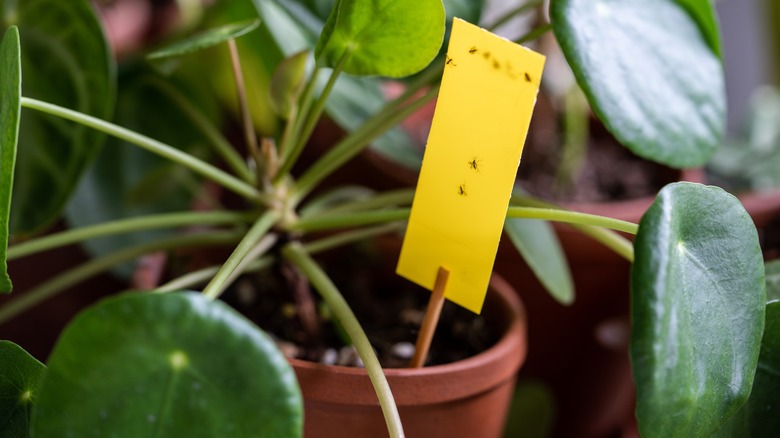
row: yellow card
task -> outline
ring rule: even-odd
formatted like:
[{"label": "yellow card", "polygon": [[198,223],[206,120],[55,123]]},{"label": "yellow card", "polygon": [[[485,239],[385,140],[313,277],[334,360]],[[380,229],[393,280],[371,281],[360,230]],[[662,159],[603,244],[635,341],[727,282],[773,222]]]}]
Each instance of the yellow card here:
[{"label": "yellow card", "polygon": [[438,99],[397,270],[398,274],[428,289],[433,289],[439,266],[451,271],[444,294],[446,298],[476,313],[480,313],[488,285],[513,185],[537,95],[545,57],[455,17]]}]

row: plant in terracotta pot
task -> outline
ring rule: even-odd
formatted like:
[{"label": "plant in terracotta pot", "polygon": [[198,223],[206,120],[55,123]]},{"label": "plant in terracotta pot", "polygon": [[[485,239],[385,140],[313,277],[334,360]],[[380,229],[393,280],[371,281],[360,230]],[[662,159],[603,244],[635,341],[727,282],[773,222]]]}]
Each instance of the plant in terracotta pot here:
[{"label": "plant in terracotta pot", "polygon": [[[373,136],[415,108],[398,100],[334,150],[341,155],[322,159],[295,183],[290,171],[322,111],[327,95],[340,73],[407,75],[427,65],[440,48],[445,23],[441,2],[417,3],[414,21],[404,15],[407,4],[395,4],[389,9],[344,2],[342,14],[333,13],[333,28],[323,34],[316,67],[305,76],[307,57],[299,55],[282,63],[274,87],[276,107],[289,124],[279,137],[257,140],[251,123],[245,123],[247,158],[241,157],[214,128],[204,111],[189,103],[175,87],[158,88],[171,97],[165,102],[134,81],[119,91],[118,117],[128,117],[122,99],[128,93],[142,93],[177,131],[193,125],[227,165],[228,173],[196,157],[197,149],[186,152],[86,113],[107,116],[112,110],[113,66],[107,56],[95,60],[89,56],[106,52],[100,29],[85,2],[62,4],[38,0],[6,8],[7,37],[3,38],[3,116],[6,201],[15,187],[14,205],[3,216],[10,217],[13,236],[30,236],[56,218],[72,193],[76,181],[105,134],[139,146],[177,164],[160,178],[149,174],[145,189],[171,195],[168,182],[187,183],[180,173],[184,168],[234,193],[238,199],[224,199],[240,206],[231,210],[186,212],[124,218],[13,244],[6,257],[14,259],[79,241],[138,231],[191,226],[205,227],[198,232],[146,237],[118,251],[104,253],[85,264],[50,280],[2,306],[2,320],[7,320],[84,278],[149,252],[181,251],[188,247],[236,245],[223,268],[199,270],[156,290],[168,294],[125,294],[104,301],[80,314],[64,332],[46,364],[44,389],[37,393],[37,379],[44,373],[42,365],[11,344],[4,344],[4,360],[24,371],[3,376],[9,396],[9,421],[15,432],[28,430],[28,404],[36,403],[29,430],[44,435],[53,431],[120,430],[128,434],[162,433],[293,436],[300,433],[301,415],[298,385],[265,334],[215,299],[241,272],[269,265],[269,260],[283,258],[295,285],[307,277],[324,297],[329,310],[355,346],[367,371],[359,371],[345,388],[353,391],[372,382],[368,428],[385,427],[377,402],[382,405],[392,436],[404,433],[389,387],[365,334],[337,290],[309,254],[394,230],[409,211],[386,208],[411,202],[407,193],[391,193],[365,199],[365,191],[349,189],[308,200],[305,195],[326,175]],[[503,292],[488,299],[493,352],[464,363],[420,372],[387,372],[396,387],[418,390],[419,381],[442,382],[463,369],[490,376],[443,398],[463,417],[480,416],[481,427],[497,436],[503,424],[503,412],[524,352],[522,314],[514,293]],[[64,92],[74,81],[78,111],[21,95],[21,66],[35,74],[25,76],[25,94],[43,97],[52,91],[39,76],[45,44],[33,36],[57,39],[57,17],[79,16],[61,45],[96,65],[75,61],[74,77],[63,77]],[[50,175],[36,159],[49,153],[34,141],[37,135],[50,135],[61,144],[76,144],[85,149],[83,156],[68,155],[73,175],[57,175],[59,192],[31,205],[26,193]],[[256,21],[223,26],[152,55],[151,59],[184,54],[228,40],[235,64],[239,63],[233,39],[258,27]],[[110,172],[118,187],[138,156],[125,155],[123,160],[101,160],[97,173]],[[420,405],[421,398],[402,391],[397,403],[413,417],[442,402],[437,396]],[[352,50],[355,34],[370,22],[380,41]],[[196,277],[210,279],[201,296],[178,291],[186,284],[198,284]],[[504,408],[471,409],[475,399],[503,400]],[[356,228],[345,233],[309,239],[310,230]],[[336,67],[318,97],[318,77],[327,73],[327,66]],[[94,97],[77,86],[94,74]],[[88,214],[96,212],[80,200],[68,207]],[[311,308],[311,297],[303,297],[296,310],[300,315]],[[89,391],[95,404],[75,403]],[[392,53],[402,49],[410,52],[400,63]],[[46,115],[19,112],[30,104]],[[108,198],[102,210],[123,209]],[[177,141],[187,142],[192,133],[178,131]],[[57,86],[52,101],[66,100]],[[241,89],[243,117],[250,117]],[[17,134],[21,137],[18,160],[15,164]],[[496,279],[494,289],[504,290],[508,287]],[[163,129],[141,123],[139,130]],[[244,375],[250,368],[263,378]],[[20,37],[31,49],[20,50]],[[88,139],[92,129],[103,134]],[[63,130],[65,119],[76,123]],[[170,101],[182,105],[172,112]],[[179,202],[175,195],[162,199]]]},{"label": "plant in terracotta pot", "polygon": [[[684,169],[703,165],[721,141],[725,118],[725,99],[717,23],[711,5],[705,1],[681,2],[672,0],[654,3],[623,1],[550,1],[550,18],[545,18],[542,2],[526,1],[506,14],[536,12],[530,32],[513,38],[529,42],[547,54],[553,45],[560,45],[566,58],[548,64],[546,78],[556,69],[574,70],[573,80],[562,85],[546,79],[546,92],[541,96],[519,174],[519,186],[544,198],[554,193],[555,173],[584,142],[594,153],[587,164],[601,164],[599,169],[582,172],[606,180],[607,190],[596,201],[578,196],[562,202],[569,209],[637,222],[651,204],[656,191],[666,183],[682,178],[701,181],[701,174]],[[603,367],[594,357],[605,356],[626,371],[628,362],[621,344],[616,351],[598,343],[594,331],[627,332],[628,294],[630,260],[593,242],[592,237],[567,227],[554,227],[561,244],[549,226],[539,221],[508,219],[496,269],[518,289],[530,310],[531,343],[530,372],[556,382],[562,392],[578,388],[562,408],[569,424],[582,434],[581,426],[573,416],[593,417],[579,402],[580,385],[599,379],[583,370]],[[260,5],[261,12],[285,17],[270,27],[280,47],[289,55],[313,43],[326,16],[322,9],[307,2],[275,1]],[[413,184],[423,151],[397,132],[373,142],[371,158],[378,154],[414,170],[391,168],[406,184]],[[348,131],[353,126],[346,113],[337,111],[335,101],[327,113]],[[513,205],[550,206],[518,193]],[[635,189],[612,181],[641,179],[639,198]],[[481,11],[476,1],[470,10],[458,12],[478,21]],[[574,184],[578,189],[595,185],[580,177]],[[566,364],[571,360],[588,363],[573,371]],[[603,372],[607,380],[629,373]],[[504,17],[484,23],[488,26],[505,22]],[[619,202],[605,202],[606,195],[616,195]],[[643,175],[647,173],[654,182],[644,182]],[[540,281],[527,281],[528,275],[535,275]],[[555,88],[562,88],[561,97],[556,98]],[[302,36],[296,40],[286,37],[293,34]],[[419,143],[425,143],[424,128]],[[597,124],[590,107],[601,122]]]},{"label": "plant in terracotta pot", "polygon": [[[300,436],[302,392],[308,421],[317,416],[332,423],[307,433],[340,434],[353,422],[361,434],[403,436],[407,418],[426,416],[420,433],[431,436],[430,426],[450,437],[462,418],[480,418],[479,430],[458,426],[457,432],[499,436],[506,408],[477,408],[472,403],[481,397],[506,402],[524,353],[522,312],[512,293],[488,296],[485,320],[460,329],[469,336],[483,323],[496,333],[487,351],[452,363],[411,370],[381,368],[371,342],[349,306],[329,274],[345,268],[348,258],[317,262],[314,253],[403,228],[413,198],[411,190],[377,193],[353,187],[316,192],[323,180],[372,141],[436,95],[436,80],[446,61],[430,63],[440,49],[446,19],[441,1],[338,2],[330,13],[314,50],[315,65],[307,71],[307,55],[292,55],[279,64],[272,82],[275,108],[287,122],[277,135],[256,139],[238,68],[235,72],[245,137],[242,155],[225,140],[198,104],[202,96],[180,92],[176,85],[160,86],[171,101],[148,108],[136,115],[176,123],[172,139],[196,137],[224,163],[225,171],[198,157],[198,148],[178,148],[105,120],[113,110],[113,70],[100,29],[86,2],[33,1],[5,5],[2,57],[2,138],[2,220],[16,240],[4,254],[8,260],[82,241],[135,232],[191,227],[183,233],[147,235],[94,259],[2,304],[0,324],[85,278],[153,252],[173,252],[170,271],[182,274],[151,292],[115,295],[81,312],[63,332],[45,367],[14,344],[2,344],[2,399],[14,431],[45,435],[118,431],[128,435],[165,434],[169,435]],[[634,262],[632,355],[638,388],[638,422],[643,435],[714,433],[744,404],[754,380],[764,323],[764,271],[754,227],[736,199],[716,188],[693,184],[676,184],[665,187],[640,224],[542,206],[510,206],[507,216],[573,223]],[[143,148],[173,164],[145,173],[141,190],[120,195],[121,200],[149,194],[171,201],[170,184],[185,184],[196,174],[197,210],[160,214],[126,213],[110,221],[23,241],[58,217],[105,135]],[[218,299],[234,292],[236,302],[268,302],[265,295],[228,288],[243,274],[270,269],[272,279],[288,284],[291,297],[271,305],[278,311],[267,318],[289,315],[303,327],[318,316],[335,320],[335,337],[349,338],[366,370],[293,361],[298,379],[266,333]],[[308,167],[292,172],[336,84],[349,75],[405,76],[421,71],[400,97],[384,105]],[[184,55],[227,41],[234,65],[241,63],[233,40],[258,28],[253,20],[216,28],[152,54],[157,59]],[[229,248],[219,266],[199,268],[191,248]],[[100,162],[103,181],[121,182],[131,159]],[[431,409],[440,403],[454,409],[451,417],[430,421]],[[353,302],[373,293],[354,280]],[[264,26],[284,19],[260,7]],[[319,309],[307,292],[310,283],[325,304]],[[607,229],[637,234],[636,245]],[[357,401],[345,414],[334,410],[346,400]],[[468,385],[451,376],[466,368]],[[413,390],[433,384],[427,399]],[[11,281],[3,271],[2,287],[10,292]],[[506,289],[504,281],[493,279],[493,289]],[[185,292],[205,282],[202,293]],[[51,40],[62,56],[52,56]],[[231,194],[214,195],[213,186]]]}]

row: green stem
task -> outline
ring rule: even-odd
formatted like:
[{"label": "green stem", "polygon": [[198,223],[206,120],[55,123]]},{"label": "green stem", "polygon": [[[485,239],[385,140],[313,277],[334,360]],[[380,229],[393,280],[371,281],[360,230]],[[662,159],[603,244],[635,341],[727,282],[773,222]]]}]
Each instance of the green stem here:
[{"label": "green stem", "polygon": [[326,211],[334,205],[338,206],[347,203],[355,202],[357,200],[365,200],[377,195],[374,190],[361,186],[344,186],[324,193],[305,203],[305,205],[299,209],[299,217],[309,217],[314,215],[321,214]]},{"label": "green stem", "polygon": [[353,227],[391,222],[407,219],[410,212],[409,208],[393,209],[374,211],[366,211],[321,215],[315,217],[302,219],[297,221],[290,226],[290,230],[299,231],[314,231]]},{"label": "green stem", "polygon": [[95,129],[141,147],[162,157],[184,166],[238,194],[252,200],[263,200],[262,196],[257,189],[243,181],[209,164],[173,147],[130,130],[94,117],[52,104],[22,96],[21,101],[22,106],[60,117]]},{"label": "green stem", "polygon": [[325,273],[308,254],[299,242],[292,242],[283,248],[283,255],[301,270],[319,292],[350,338],[359,356],[365,365],[368,375],[376,393],[383,412],[390,437],[403,437],[404,434],[399,414],[389,385],[371,344],[357,319],[339,291]]},{"label": "green stem", "polygon": [[219,271],[204,289],[202,294],[210,299],[216,299],[229,284],[229,280],[234,272],[242,261],[258,242],[276,222],[279,218],[279,214],[272,210],[268,210],[260,217],[245,235]]},{"label": "green stem", "polygon": [[602,216],[570,211],[551,208],[521,207],[513,207],[508,207],[507,217],[533,219],[540,219],[559,222],[580,224],[581,225],[589,225],[617,230],[631,234],[636,234],[638,229],[638,225],[630,222],[610,218]]},{"label": "green stem", "polygon": [[225,285],[230,285],[241,275],[247,270],[250,264],[258,259],[262,256],[278,242],[278,236],[273,234],[267,234],[261,238],[255,246],[251,248],[244,258],[239,263],[226,280]]},{"label": "green stem", "polygon": [[[326,214],[362,211],[393,206],[404,206],[411,205],[414,195],[414,189],[400,189],[383,193],[377,195],[372,190],[362,187],[345,187],[326,194],[307,203],[300,211],[300,217],[307,218]],[[351,199],[350,202],[336,203],[342,199]]]},{"label": "green stem", "polygon": [[[325,174],[317,177],[313,185],[337,168],[356,154],[371,141],[406,118],[412,113],[435,98],[438,93],[438,88],[434,87],[415,101],[408,102],[411,98],[425,88],[431,85],[434,80],[442,75],[443,64],[436,66],[430,66],[416,77],[406,88],[402,94],[392,100],[334,147],[331,152],[320,158],[314,167],[318,166],[323,169],[313,171],[316,175],[320,170]],[[299,191],[298,199],[303,198],[309,189],[303,191]],[[313,169],[309,169],[306,174],[311,174]],[[327,163],[333,159],[332,165]]]},{"label": "green stem", "polygon": [[582,90],[575,84],[568,89],[563,98],[564,112],[562,120],[563,126],[563,147],[559,166],[555,178],[555,183],[560,189],[568,190],[572,187],[584,164],[589,136],[590,110],[585,96]]},{"label": "green stem", "polygon": [[510,20],[516,16],[522,14],[531,10],[543,4],[544,0],[533,0],[526,3],[508,11],[491,24],[485,28],[490,31],[495,31],[499,27],[505,24]]},{"label": "green stem", "polygon": [[[324,214],[298,220],[289,228],[299,231],[313,231],[338,228],[342,228],[403,220],[409,218],[410,208],[400,208],[374,211],[353,211],[341,213]],[[595,215],[551,208],[522,207],[510,206],[507,211],[507,217],[516,218],[536,219],[584,225],[589,225],[611,229],[636,235],[638,225],[626,221]]]},{"label": "green stem", "polygon": [[[306,252],[313,255],[334,248],[363,240],[367,238],[403,229],[405,223],[397,222],[379,226],[349,231],[310,242],[303,245]],[[156,288],[153,292],[169,292],[182,289],[192,288],[206,282],[218,272],[220,265],[214,265],[182,276]],[[274,260],[274,256],[264,256],[247,264],[243,272],[256,272],[271,266]]]},{"label": "green stem", "polygon": [[160,80],[154,80],[154,84],[169,96],[201,132],[209,142],[217,154],[218,153],[232,171],[248,184],[254,184],[254,176],[247,166],[245,160],[238,154],[234,148],[208,118],[196,107],[177,89],[167,82]]},{"label": "green stem", "polygon": [[118,220],[66,231],[27,241],[8,248],[7,259],[11,260],[48,250],[91,239],[112,235],[146,230],[178,227],[192,225],[204,226],[209,225],[238,224],[244,223],[252,218],[250,214],[225,211],[218,211],[214,212],[188,212],[172,213]]},{"label": "green stem", "polygon": [[515,40],[515,43],[522,44],[528,41],[534,40],[547,32],[552,29],[552,25],[548,23],[537,27],[533,29],[524,35]]},{"label": "green stem", "polygon": [[607,229],[588,225],[568,224],[573,228],[601,243],[606,247],[625,259],[631,263],[634,261],[634,256],[633,243],[621,235],[614,231]]},{"label": "green stem", "polygon": [[[621,235],[612,230],[586,225],[581,225],[569,223],[570,226],[584,234],[590,236],[629,261],[633,261],[633,243]],[[511,204],[521,204],[527,206],[545,209],[554,209],[564,211],[568,211],[561,206],[532,197],[513,194],[511,200]],[[630,234],[636,234],[636,230],[634,232]],[[635,228],[636,225],[632,224]]]},{"label": "green stem", "polygon": [[[293,149],[301,132],[306,117],[312,104],[314,93],[321,69],[315,66],[310,78],[305,85],[296,108],[291,115],[291,117],[287,122],[287,126],[284,131],[284,135],[280,143],[279,153],[282,163],[287,162],[293,153]],[[278,172],[276,176],[275,182],[284,177],[283,172]],[[291,125],[292,129],[288,129]]]},{"label": "green stem", "polygon": [[286,174],[291,170],[304,148],[312,134],[315,127],[321,116],[328,98],[346,62],[350,55],[350,51],[345,51],[338,63],[332,71],[324,88],[314,103],[314,105],[304,119],[305,123],[298,134],[289,155],[282,164],[279,174]]},{"label": "green stem", "polygon": [[381,112],[371,118],[363,125],[341,141],[322,157],[301,176],[296,186],[296,200],[302,199],[323,179],[357,154],[373,140],[405,119],[410,115],[435,98],[438,94],[438,87],[433,87],[415,101],[400,108],[391,115],[383,117]]},{"label": "green stem", "polygon": [[364,199],[338,205],[323,212],[323,215],[328,214],[342,213],[363,211],[388,207],[406,206],[411,205],[414,197],[414,189],[401,189],[390,191]]},{"label": "green stem", "polygon": [[231,244],[237,242],[242,234],[237,232],[216,231],[197,234],[179,235],[156,241],[135,246],[92,260],[66,272],[18,296],[0,308],[0,324],[12,318],[74,285],[84,280],[106,271],[120,264],[134,259],[144,254],[163,250],[202,246],[215,246]]},{"label": "green stem", "polygon": [[238,50],[235,40],[231,38],[228,43],[232,67],[240,109],[245,138],[249,151],[258,151],[258,146],[247,98],[246,88]]},{"label": "green stem", "polygon": [[405,222],[393,222],[376,226],[353,230],[341,233],[304,244],[304,248],[308,254],[316,254],[331,249],[379,235],[403,229],[405,226]]}]

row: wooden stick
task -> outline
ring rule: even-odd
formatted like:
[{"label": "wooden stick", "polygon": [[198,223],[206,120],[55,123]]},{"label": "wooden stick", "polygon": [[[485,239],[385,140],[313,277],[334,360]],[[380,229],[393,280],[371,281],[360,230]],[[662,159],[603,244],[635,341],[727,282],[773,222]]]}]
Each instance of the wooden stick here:
[{"label": "wooden stick", "polygon": [[416,343],[415,353],[410,363],[410,367],[414,368],[418,368],[423,366],[427,357],[435,330],[438,323],[441,311],[445,300],[444,295],[446,285],[449,275],[449,271],[443,267],[439,267],[435,283],[426,311]]}]

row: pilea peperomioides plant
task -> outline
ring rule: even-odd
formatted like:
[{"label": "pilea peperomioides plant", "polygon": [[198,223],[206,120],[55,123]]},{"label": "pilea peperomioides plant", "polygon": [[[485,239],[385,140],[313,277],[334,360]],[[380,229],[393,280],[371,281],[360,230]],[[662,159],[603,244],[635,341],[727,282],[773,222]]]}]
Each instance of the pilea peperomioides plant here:
[{"label": "pilea peperomioides plant", "polygon": [[[179,76],[123,80],[115,115],[137,131],[104,120],[114,112],[115,70],[97,22],[86,1],[29,0],[0,2],[4,35],[0,49],[0,158],[0,217],[3,262],[65,245],[126,234],[132,239],[89,247],[99,257],[2,304],[0,324],[75,283],[151,252],[193,247],[232,246],[232,255],[221,265],[192,272],[148,293],[131,293],[109,298],[79,314],[63,332],[45,367],[11,343],[0,343],[0,432],[41,436],[120,433],[129,436],[296,436],[301,434],[301,396],[290,367],[265,333],[216,298],[242,273],[265,268],[283,259],[318,290],[364,361],[392,436],[404,434],[389,388],[370,343],[352,312],[311,254],[402,228],[414,193],[410,189],[381,194],[351,186],[317,194],[323,180],[371,143],[409,163],[414,158],[389,136],[380,137],[434,97],[444,61],[439,55],[445,31],[445,7],[440,0],[339,0],[323,13],[323,2],[255,1],[254,20],[218,27],[151,55],[159,60],[202,56],[197,50],[228,42],[246,134],[243,154],[226,141],[213,122],[214,99]],[[737,200],[720,189],[681,182],[665,187],[639,225],[568,211],[525,196],[512,197],[506,231],[554,296],[565,303],[574,299],[561,254],[547,225],[531,219],[568,222],[633,262],[631,359],[637,387],[637,419],[643,436],[682,436],[714,434],[739,410],[728,426],[732,432],[754,426],[746,418],[756,409],[745,405],[756,373],[765,319],[764,267],[755,227]],[[721,139],[725,106],[717,27],[711,4],[705,0],[552,0],[552,27],[596,113],[622,143],[644,157],[676,166],[702,165]],[[257,12],[267,40],[276,39],[270,96],[284,127],[276,132],[255,132],[235,39],[258,28]],[[346,129],[347,135],[299,174],[291,172],[325,111]],[[235,209],[215,207],[208,211],[182,211],[193,196],[186,183],[201,187],[205,179],[238,196]],[[59,217],[103,139],[107,142],[68,208],[69,222],[88,224],[86,213],[105,221],[30,240],[22,240]],[[387,103],[378,97],[379,79],[410,76],[403,94]],[[162,197],[136,211],[117,201],[137,197],[140,187]],[[464,14],[477,22],[481,7],[445,1]],[[6,293],[12,288],[4,267],[0,284]],[[195,225],[198,230],[187,233],[160,232]],[[612,229],[637,235],[634,245]],[[133,144],[154,155],[141,155],[121,143]],[[776,356],[766,340],[762,360]],[[551,27],[546,24],[527,35],[537,36]],[[208,163],[211,159],[223,162],[225,170]],[[201,294],[186,292],[206,283]],[[12,245],[6,250],[11,217]],[[158,132],[165,143],[144,134]],[[325,238],[312,232],[331,231]]]}]

